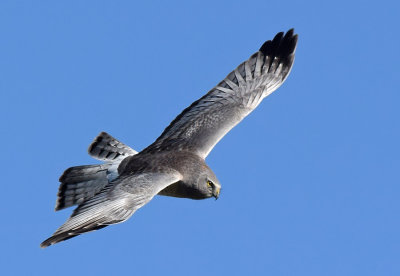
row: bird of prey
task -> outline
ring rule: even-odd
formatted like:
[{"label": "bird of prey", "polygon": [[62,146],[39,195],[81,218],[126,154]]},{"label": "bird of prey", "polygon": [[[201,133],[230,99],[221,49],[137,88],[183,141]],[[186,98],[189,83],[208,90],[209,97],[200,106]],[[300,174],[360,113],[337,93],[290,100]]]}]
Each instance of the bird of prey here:
[{"label": "bird of prey", "polygon": [[271,40],[266,41],[257,52],[241,64],[216,86],[198,100],[193,103],[175,118],[156,141],[140,152],[136,151],[104,132],[100,133],[89,147],[88,154],[95,158],[105,162],[101,164],[78,166],[67,169],[60,178],[60,185],[55,210],[57,211],[71,206],[78,205],[70,217],[52,236],[41,243],[43,248],[87,232],[100,229],[112,224],[124,222],[137,210],[147,203],[156,195],[195,199],[218,198],[221,186],[216,176],[204,161],[206,157],[221,138],[259,105],[264,98],[276,90],[286,79],[293,65],[298,36],[291,29],[286,34],[280,32]]}]

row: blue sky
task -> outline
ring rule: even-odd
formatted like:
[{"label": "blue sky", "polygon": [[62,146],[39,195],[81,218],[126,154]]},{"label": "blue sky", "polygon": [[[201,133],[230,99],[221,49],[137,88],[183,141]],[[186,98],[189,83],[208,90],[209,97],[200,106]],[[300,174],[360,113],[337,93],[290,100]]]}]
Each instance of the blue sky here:
[{"label": "blue sky", "polygon": [[[203,1],[196,3],[169,1],[16,1],[0,1],[0,66],[2,169],[2,185],[1,270],[8,275],[122,275],[319,275],[400,275],[399,168],[400,162],[399,93],[399,4],[395,1]],[[38,247],[71,213],[71,209],[54,213],[59,175],[70,166],[97,163],[86,154],[87,146],[100,131],[106,131],[139,151],[154,141],[171,120],[193,101],[199,98],[279,31],[285,31],[292,27],[300,35],[294,67],[285,84],[224,138],[206,159],[223,185],[220,199],[199,201],[158,197],[141,209],[127,222],[78,237],[43,250]]]}]

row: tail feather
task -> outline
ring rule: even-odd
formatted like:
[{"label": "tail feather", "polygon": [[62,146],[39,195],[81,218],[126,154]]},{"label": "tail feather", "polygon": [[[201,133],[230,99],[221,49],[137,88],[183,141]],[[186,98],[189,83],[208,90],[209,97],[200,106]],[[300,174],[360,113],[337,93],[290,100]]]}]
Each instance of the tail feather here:
[{"label": "tail feather", "polygon": [[109,174],[109,170],[112,164],[102,164],[98,165],[91,165],[72,167],[66,170],[60,178],[59,180],[61,183],[59,187],[55,209],[56,211],[75,205],[80,204],[87,199],[92,197],[99,192],[109,183],[107,176]]},{"label": "tail feather", "polygon": [[67,169],[59,179],[61,183],[59,188],[57,201],[55,209],[56,211],[75,205],[79,204],[92,197],[102,190],[107,184],[118,177],[118,167],[120,163],[125,157],[136,154],[137,152],[106,133],[102,131],[95,139],[90,146],[88,152],[92,157],[109,162],[104,164],[78,166]]},{"label": "tail feather", "polygon": [[137,154],[137,152],[128,146],[124,144],[105,132],[101,132],[94,140],[88,149],[88,152],[93,158],[104,161],[113,161],[122,157],[126,157],[132,155]]}]

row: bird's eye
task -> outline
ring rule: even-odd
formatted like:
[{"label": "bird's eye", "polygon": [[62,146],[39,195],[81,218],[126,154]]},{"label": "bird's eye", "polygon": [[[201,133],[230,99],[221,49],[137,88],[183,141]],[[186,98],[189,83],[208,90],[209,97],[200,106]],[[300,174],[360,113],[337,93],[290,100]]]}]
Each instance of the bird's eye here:
[{"label": "bird's eye", "polygon": [[208,187],[212,187],[213,185],[213,183],[209,180],[207,180],[207,185]]}]

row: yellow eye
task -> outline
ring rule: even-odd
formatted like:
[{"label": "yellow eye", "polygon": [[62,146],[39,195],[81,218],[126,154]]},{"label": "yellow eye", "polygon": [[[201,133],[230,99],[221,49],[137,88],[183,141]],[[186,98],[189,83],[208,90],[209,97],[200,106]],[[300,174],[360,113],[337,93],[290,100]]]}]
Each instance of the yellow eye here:
[{"label": "yellow eye", "polygon": [[211,181],[207,180],[207,183],[208,187],[212,187],[213,183]]}]

